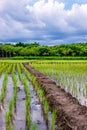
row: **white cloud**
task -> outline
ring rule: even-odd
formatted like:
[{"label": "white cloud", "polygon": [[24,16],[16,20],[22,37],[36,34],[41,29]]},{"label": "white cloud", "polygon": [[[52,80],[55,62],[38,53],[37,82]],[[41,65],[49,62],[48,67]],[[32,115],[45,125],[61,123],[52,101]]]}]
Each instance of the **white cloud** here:
[{"label": "white cloud", "polygon": [[87,31],[87,25],[86,27],[87,19],[87,4],[83,5],[74,4],[72,7],[73,8],[69,11],[68,12],[68,21],[70,25],[78,29],[77,30],[77,31],[80,30],[86,31],[85,30]]},{"label": "white cloud", "polygon": [[65,32],[65,29],[68,29],[67,32],[71,31],[70,32],[73,30],[73,27],[70,27],[67,22],[66,20],[67,16],[67,13],[64,9],[65,6],[64,3],[59,3],[56,1],[52,1],[54,0],[50,1],[50,0],[47,2],[46,2],[43,0],[41,1],[39,1],[32,6],[29,6],[29,5],[26,7],[29,11],[32,15],[33,13],[34,19],[34,21],[38,22],[39,21],[40,21],[44,24],[41,24],[45,26],[42,26],[47,28],[47,29],[52,27],[52,29],[56,29],[55,28],[59,30],[57,31]]},{"label": "white cloud", "polygon": [[61,0],[64,2],[60,2],[60,0],[47,0],[49,1],[43,0],[36,0],[36,2],[32,2],[32,0],[9,0],[1,0],[0,3],[0,41],[3,40],[18,39],[23,40],[23,38],[27,40],[35,40],[39,39],[42,41],[46,41],[54,40],[55,42],[59,41],[63,41],[67,42],[69,38],[70,39],[73,40],[74,38],[78,40],[79,37],[84,41],[86,41],[87,27],[86,25],[87,21],[87,4],[73,4],[71,9],[65,9],[65,5],[64,1],[66,0]]}]

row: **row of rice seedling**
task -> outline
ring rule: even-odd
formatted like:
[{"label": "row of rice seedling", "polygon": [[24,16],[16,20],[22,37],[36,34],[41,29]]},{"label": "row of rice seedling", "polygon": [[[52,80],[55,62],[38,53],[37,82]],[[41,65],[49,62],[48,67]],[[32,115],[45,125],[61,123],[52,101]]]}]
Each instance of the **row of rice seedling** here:
[{"label": "row of rice seedling", "polygon": [[17,78],[15,74],[15,70],[16,64],[13,64],[12,73],[12,77],[14,88],[13,92],[13,96],[15,109],[16,112],[16,107],[17,95],[17,81],[18,83]]},{"label": "row of rice seedling", "polygon": [[[49,103],[46,98],[45,95],[44,91],[41,87],[41,86],[36,79],[36,77],[34,76],[32,76],[32,82],[35,88],[35,89],[37,92],[42,103],[45,116],[47,123],[48,121],[49,116],[48,116],[50,109]],[[55,124],[57,112],[55,109],[53,109],[51,114],[50,125],[51,130],[54,130],[55,128],[55,126],[54,128]]]},{"label": "row of rice seedling", "polygon": [[0,68],[0,77],[2,73],[5,72],[5,71],[8,66],[8,64],[2,64]]},{"label": "row of rice seedling", "polygon": [[6,113],[5,117],[6,123],[6,130],[13,130],[13,112],[14,104],[14,100],[12,98],[9,103],[9,107],[7,112]]},{"label": "row of rice seedling", "polygon": [[[48,115],[50,110],[49,103],[46,98],[44,92],[44,91],[41,87],[37,80],[36,81],[36,77],[30,73],[29,72],[23,65],[22,63],[21,66],[21,67],[23,70],[28,79],[31,80],[34,87],[37,92],[37,93],[42,104],[42,106],[44,113],[46,122],[48,123],[48,121],[49,115]],[[53,110],[52,114],[51,112],[52,116],[51,114],[50,126],[51,130],[52,130],[56,129],[54,128],[56,117],[56,113],[57,115],[56,110]]]},{"label": "row of rice seedling", "polygon": [[77,98],[82,105],[86,105],[87,107],[87,68],[86,70],[87,66],[87,62],[82,62],[82,61],[77,62],[77,61],[72,62],[70,61],[71,62],[66,61],[68,62],[61,61],[63,62],[57,61],[56,60],[56,64],[54,61],[47,62],[49,61],[36,61],[38,62],[34,62],[30,63],[32,67],[33,67],[38,70],[48,75],[58,83],[56,84],[58,84],[64,89],[68,92],[72,94],[72,96]]},{"label": "row of rice seedling", "polygon": [[1,69],[4,64],[2,63],[0,63],[0,67]]},{"label": "row of rice seedling", "polygon": [[30,103],[31,101],[30,92],[29,91],[27,78],[24,76],[23,75],[21,71],[20,66],[21,65],[17,64],[18,76],[19,74],[20,79],[22,82],[23,83],[26,96],[25,107],[26,110],[25,110],[26,124],[26,130],[30,129],[31,127],[31,116],[29,112]]},{"label": "row of rice seedling", "polygon": [[[9,97],[9,101],[5,112],[6,112],[5,114],[6,130],[13,130],[14,128],[14,112],[16,112],[16,108],[17,96],[17,88],[18,90],[17,84],[18,80],[16,74],[17,74],[16,71],[18,71],[18,74],[22,83],[23,83],[26,96],[25,105],[25,109],[27,110],[25,110],[26,126],[26,130],[30,129],[33,130],[37,130],[37,128],[36,124],[33,123],[32,120],[30,112],[30,108],[31,96],[29,89],[28,79],[31,79],[34,84],[34,81],[35,77],[31,75],[28,71],[23,65],[24,64],[20,64],[20,63],[16,65],[16,63],[9,64],[7,63],[5,64],[3,64],[2,69],[3,67],[4,71],[2,71],[2,73],[4,72],[7,67],[6,73],[5,71],[4,75],[3,86],[1,90],[0,100],[2,103],[5,97],[6,92],[6,88],[8,81],[8,74],[12,72],[13,73],[9,76],[12,76],[13,84],[14,87],[12,92],[13,94],[12,98],[10,99]],[[45,116],[46,120],[48,121],[49,107],[49,103],[45,97],[44,91],[40,88],[39,84],[37,83],[35,88],[43,105],[43,109]],[[54,113],[56,113],[54,109],[51,116],[52,117],[50,125],[52,130],[54,130],[54,126],[56,117]],[[53,122],[54,119],[54,124]]]},{"label": "row of rice seedling", "polygon": [[[2,76],[3,77],[4,77],[3,72],[6,67],[3,63],[0,63],[0,80],[3,80]],[[0,84],[0,95],[1,95],[2,83],[1,81]]]},{"label": "row of rice seedling", "polygon": [[9,66],[5,73],[3,82],[3,86],[1,90],[0,101],[0,102],[4,102],[3,101],[5,97],[7,84],[8,82],[8,74],[10,71],[11,66]]},{"label": "row of rice seedling", "polygon": [[17,64],[13,64],[12,69],[12,78],[14,87],[13,90],[13,97],[9,102],[9,106],[7,107],[9,107],[7,112],[6,113],[5,120],[6,118],[6,130],[13,130],[14,129],[16,124],[15,125],[14,117],[15,113],[17,113],[16,105],[18,104],[16,104],[18,99],[17,98],[17,92],[18,86],[17,88],[18,82],[18,81],[16,73],[16,68],[18,71],[18,72],[20,79],[24,85],[25,86],[26,96],[26,100],[25,104],[26,108],[26,114],[25,112],[26,118],[26,128],[25,129],[27,130],[29,127],[30,119],[29,121],[30,115],[29,117],[29,113],[28,109],[29,111],[28,105],[29,107],[29,101],[30,103],[29,98],[29,90],[27,88],[29,87],[26,86],[26,82],[22,75],[19,65],[20,64],[15,65]]},{"label": "row of rice seedling", "polygon": [[12,78],[14,87],[13,94],[13,99],[10,99],[9,103],[8,110],[6,113],[5,117],[6,123],[6,130],[13,130],[13,121],[14,117],[13,119],[14,116],[13,115],[14,111],[16,108],[17,92],[17,79],[15,75],[15,64],[12,64],[11,68],[12,70]]},{"label": "row of rice seedling", "polygon": [[[6,89],[7,91],[8,78],[8,74],[9,74],[11,70],[12,64],[7,64],[6,62],[6,66],[4,63],[3,65],[1,73],[2,71],[2,73],[6,70],[5,74],[4,72],[4,77],[2,85],[1,93],[0,98],[0,103],[1,101],[3,108],[5,104],[3,104],[4,102],[5,97],[7,93]],[[8,107],[8,113],[7,111],[5,116],[6,126],[6,130],[10,130],[11,128],[11,122],[10,121],[12,117],[12,112],[13,104],[13,100],[10,100]],[[3,72],[3,70],[4,70],[4,71]],[[1,108],[1,107],[0,106],[0,108]],[[3,109],[2,108],[2,110],[3,110]],[[3,114],[3,116],[4,116],[4,115]]]}]

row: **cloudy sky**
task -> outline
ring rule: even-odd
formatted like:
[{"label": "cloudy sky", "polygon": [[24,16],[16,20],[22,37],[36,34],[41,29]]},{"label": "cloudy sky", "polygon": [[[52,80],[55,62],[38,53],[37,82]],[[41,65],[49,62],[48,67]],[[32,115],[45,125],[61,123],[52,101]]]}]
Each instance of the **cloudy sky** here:
[{"label": "cloudy sky", "polygon": [[87,0],[0,0],[0,42],[16,42],[20,41],[25,42],[40,42],[41,44],[50,45],[64,43],[70,43],[75,42],[73,43],[80,42],[87,42]]}]

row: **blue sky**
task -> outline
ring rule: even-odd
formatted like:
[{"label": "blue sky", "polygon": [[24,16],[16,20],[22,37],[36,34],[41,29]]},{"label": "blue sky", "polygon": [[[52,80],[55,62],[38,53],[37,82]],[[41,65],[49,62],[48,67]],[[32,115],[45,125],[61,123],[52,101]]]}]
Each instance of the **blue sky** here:
[{"label": "blue sky", "polygon": [[0,0],[0,42],[19,42],[17,41],[26,42],[38,42],[42,44],[49,45],[65,43],[70,43],[75,42],[73,43],[82,42],[87,42],[87,0],[8,0]]}]

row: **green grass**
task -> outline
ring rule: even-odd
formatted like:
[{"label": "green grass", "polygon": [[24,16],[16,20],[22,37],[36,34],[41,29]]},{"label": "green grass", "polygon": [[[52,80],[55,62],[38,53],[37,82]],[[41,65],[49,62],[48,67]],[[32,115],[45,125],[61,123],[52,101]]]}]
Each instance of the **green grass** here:
[{"label": "green grass", "polygon": [[[58,56],[15,56],[17,57],[12,57],[9,59],[16,60],[33,60],[31,59],[36,60],[87,60],[87,57],[85,56],[60,56],[62,57]],[[7,57],[7,59],[8,59],[8,58]]]}]

